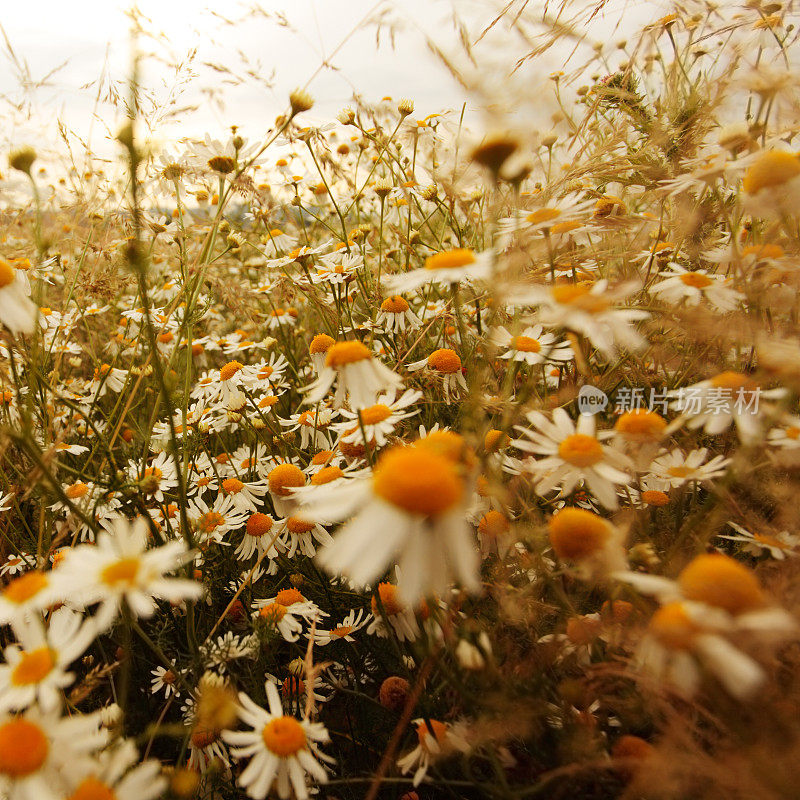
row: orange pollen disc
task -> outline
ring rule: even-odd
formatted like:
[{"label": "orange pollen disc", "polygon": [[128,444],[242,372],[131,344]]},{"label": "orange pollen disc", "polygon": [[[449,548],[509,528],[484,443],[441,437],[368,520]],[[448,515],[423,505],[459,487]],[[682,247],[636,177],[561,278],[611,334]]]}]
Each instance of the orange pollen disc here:
[{"label": "orange pollen disc", "polygon": [[315,466],[328,463],[333,456],[333,451],[327,450],[321,450],[313,456],[310,463]]},{"label": "orange pollen disc", "polygon": [[391,416],[392,410],[387,406],[383,404],[379,404],[360,410],[360,416],[361,420],[364,425],[374,425],[383,421]]},{"label": "orange pollen disc", "polygon": [[571,220],[553,224],[551,228],[551,232],[556,235],[568,233],[580,227],[582,223],[576,220]]},{"label": "orange pollen disc", "polygon": [[702,289],[707,287],[713,283],[712,279],[704,273],[696,272],[687,272],[680,275],[681,282],[690,287]]},{"label": "orange pollen disc", "polygon": [[39,571],[31,571],[11,581],[3,591],[3,597],[10,602],[16,604],[21,604],[32,598],[42,590],[47,587],[49,582],[47,576]]},{"label": "orange pollen disc", "polygon": [[251,536],[257,538],[262,536],[270,531],[274,523],[273,519],[269,515],[257,512],[250,516],[246,524],[246,533]]},{"label": "orange pollen disc", "polygon": [[291,495],[290,489],[303,486],[305,483],[305,477],[301,469],[293,464],[286,463],[277,466],[269,473],[268,482],[270,492],[279,496],[284,497]]},{"label": "orange pollen disc", "polygon": [[163,476],[162,472],[159,468],[155,467],[149,467],[144,470],[143,477],[146,478],[151,478],[160,481]]},{"label": "orange pollen disc", "polygon": [[271,366],[265,365],[259,371],[258,375],[259,379],[265,380],[269,378],[273,374],[274,370]]},{"label": "orange pollen disc", "polygon": [[492,538],[496,538],[506,533],[510,528],[510,523],[507,517],[500,512],[495,510],[489,510],[481,519],[478,526],[478,530],[482,534]]},{"label": "orange pollen disc", "polygon": [[223,381],[228,381],[241,370],[244,366],[241,362],[235,361],[231,361],[224,365],[220,370],[220,379]]},{"label": "orange pollen disc", "polygon": [[556,302],[565,305],[569,305],[579,310],[589,313],[598,313],[606,310],[610,304],[607,298],[600,295],[595,295],[590,292],[592,286],[583,283],[579,284],[564,284],[551,287],[551,294]]},{"label": "orange pollen disc", "polygon": [[306,734],[301,724],[294,717],[283,716],[270,721],[262,730],[262,738],[268,750],[279,757],[284,758],[294,755],[306,747]]},{"label": "orange pollen disc", "polygon": [[0,289],[4,288],[14,282],[16,275],[14,267],[5,260],[0,258]]},{"label": "orange pollen disc", "polygon": [[343,477],[344,475],[343,471],[337,466],[327,466],[329,467],[324,467],[312,476],[311,481],[312,485],[322,485]]},{"label": "orange pollen disc", "polygon": [[339,638],[343,638],[349,635],[353,630],[353,626],[347,625],[343,625],[335,628],[330,631],[331,635]]},{"label": "orange pollen disc", "polygon": [[275,625],[283,619],[287,612],[286,607],[276,603],[272,603],[261,608],[259,612],[259,616],[271,624]]},{"label": "orange pollen disc", "polygon": [[557,218],[561,215],[561,211],[559,209],[549,208],[541,208],[527,215],[526,219],[528,223],[536,224],[551,221]]},{"label": "orange pollen disc", "polygon": [[202,725],[198,725],[193,730],[191,736],[191,743],[197,748],[202,749],[210,746],[220,738],[220,732],[212,727],[207,727]]},{"label": "orange pollen disc", "polygon": [[[399,600],[397,596],[397,586],[387,583],[381,583],[378,587],[378,594],[385,613],[390,616],[400,614],[405,608]],[[376,616],[380,615],[380,607],[374,595],[371,602],[372,613]]]},{"label": "orange pollen disc", "polygon": [[275,602],[281,606],[288,607],[296,603],[300,603],[306,600],[297,588],[292,587],[278,592]]},{"label": "orange pollen disc", "polygon": [[297,517],[289,516],[286,521],[286,527],[291,533],[300,535],[310,532],[316,527],[315,523],[306,521]]},{"label": "orange pollen disc", "polygon": [[655,412],[644,409],[634,409],[621,415],[615,425],[615,430],[625,436],[633,438],[649,438],[656,439],[660,438],[666,427],[667,423],[660,415]]},{"label": "orange pollen disc", "polygon": [[691,648],[694,639],[698,632],[698,627],[690,618],[682,604],[675,602],[662,606],[655,612],[649,623],[649,629],[654,636],[667,647],[678,650],[686,650]]},{"label": "orange pollen disc", "polygon": [[737,614],[762,607],[766,601],[757,578],[754,573],[738,561],[719,553],[710,553],[698,556],[683,569],[677,580],[683,594],[687,599],[722,608],[732,614]]},{"label": "orange pollen disc", "polygon": [[693,472],[692,468],[687,466],[680,465],[667,468],[667,473],[673,477],[680,478],[684,478],[690,476]]},{"label": "orange pollen disc", "polygon": [[0,774],[13,779],[23,778],[37,771],[45,763],[49,750],[49,743],[43,730],[36,724],[22,717],[17,717],[0,726]]},{"label": "orange pollen disc", "polygon": [[435,351],[428,356],[427,363],[430,368],[445,374],[452,374],[461,370],[462,363],[460,357],[451,349],[447,348],[443,348]]},{"label": "orange pollen disc", "polygon": [[662,507],[669,504],[669,496],[664,492],[657,490],[644,490],[641,495],[641,499],[645,504],[656,507]]},{"label": "orange pollen disc", "polygon": [[534,338],[526,336],[518,336],[513,338],[510,344],[512,348],[518,351],[537,353],[541,351],[541,346],[538,340]]},{"label": "orange pollen disc", "polygon": [[217,512],[213,511],[209,511],[200,518],[199,525],[200,530],[205,533],[210,533],[225,522],[224,516]]},{"label": "orange pollen disc", "polygon": [[65,492],[66,496],[71,500],[80,498],[85,496],[89,489],[87,484],[81,482],[77,482],[66,488]]},{"label": "orange pollen disc", "polygon": [[429,449],[421,447],[401,447],[391,449],[382,455],[373,475],[373,490],[380,498],[409,513],[428,516],[440,514],[449,511],[461,500],[464,490],[463,483],[457,472],[456,466],[452,461]]},{"label": "orange pollen disc", "polygon": [[12,670],[10,681],[14,686],[22,686],[39,683],[50,673],[55,664],[51,650],[47,646],[31,651],[26,651],[21,654],[20,660]]},{"label": "orange pollen disc", "polygon": [[226,478],[221,484],[223,491],[227,494],[238,494],[245,487],[242,481],[236,478]]},{"label": "orange pollen disc", "polygon": [[258,402],[258,406],[263,409],[264,408],[270,408],[278,402],[278,397],[273,395],[269,395],[264,397]]},{"label": "orange pollen disc", "polygon": [[550,542],[559,558],[570,560],[579,560],[593,555],[605,545],[610,535],[610,526],[603,518],[587,510],[576,508],[564,508],[550,519],[549,526]]},{"label": "orange pollen disc", "polygon": [[800,160],[792,153],[774,150],[764,153],[746,172],[743,179],[743,191],[748,194],[755,194],[764,189],[779,186],[796,177],[800,172]]},{"label": "orange pollen disc", "polygon": [[470,249],[458,248],[456,249],[440,252],[428,257],[425,262],[425,268],[430,270],[459,268],[474,263],[476,259],[474,252]]},{"label": "orange pollen disc", "polygon": [[398,314],[403,313],[409,310],[409,304],[403,297],[396,295],[387,298],[383,301],[380,307],[381,311]]},{"label": "orange pollen disc", "polygon": [[310,354],[317,354],[326,353],[331,346],[335,344],[335,340],[327,334],[317,334],[312,340],[309,347]]},{"label": "orange pollen disc", "polygon": [[101,572],[101,578],[102,582],[110,586],[115,587],[122,584],[133,585],[139,572],[140,564],[140,560],[135,557],[130,557],[121,559],[104,568]]},{"label": "orange pollen disc", "polygon": [[345,341],[333,344],[328,348],[325,363],[326,367],[341,368],[348,364],[354,363],[371,358],[370,350],[363,343],[355,341]]},{"label": "orange pollen disc", "polygon": [[103,782],[92,776],[90,776],[82,781],[68,800],[116,800],[117,796],[113,790]]},{"label": "orange pollen disc", "polygon": [[565,438],[560,444],[558,450],[559,457],[575,467],[584,468],[592,466],[603,460],[603,451],[602,446],[594,437],[583,434],[576,433]]},{"label": "orange pollen disc", "polygon": [[800,428],[791,426],[785,429],[784,433],[786,437],[793,440],[797,440],[800,436]]},{"label": "orange pollen disc", "polygon": [[751,388],[755,386],[750,377],[744,374],[731,371],[726,371],[715,376],[710,379],[711,385],[716,388],[728,389],[732,391],[740,389]]}]

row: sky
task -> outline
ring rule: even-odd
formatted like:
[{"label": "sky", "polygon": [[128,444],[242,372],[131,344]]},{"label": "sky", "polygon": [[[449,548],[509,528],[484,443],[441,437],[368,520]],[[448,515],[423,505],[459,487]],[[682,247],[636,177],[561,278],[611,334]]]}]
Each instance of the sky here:
[{"label": "sky", "polygon": [[[515,52],[523,52],[522,42],[500,26],[476,48],[477,66],[467,64],[452,21],[454,13],[465,22],[472,42],[504,3],[487,0],[288,0],[137,0],[149,35],[140,40],[140,47],[154,56],[145,60],[143,82],[160,108],[172,111],[172,118],[163,121],[154,134],[166,143],[180,136],[225,136],[233,124],[256,138],[284,108],[291,89],[306,85],[317,102],[309,118],[313,123],[331,118],[358,93],[371,102],[385,96],[413,98],[420,116],[467,103],[470,108],[480,103],[451,77],[426,44],[428,38],[478,76],[483,71],[501,76],[495,91],[509,90],[507,74]],[[111,93],[124,95],[131,62],[129,0],[29,0],[4,6],[0,21],[5,40],[0,59],[0,104],[6,123],[0,132],[0,148],[30,143],[43,148],[58,148],[57,119],[73,143],[80,139],[101,154],[112,147],[111,136],[124,119],[124,113],[103,100]],[[621,15],[628,26],[642,24],[658,15],[658,0],[609,0],[609,11],[596,22],[598,38],[608,35]],[[514,76],[530,89],[558,64],[548,61]],[[241,83],[237,76],[249,71],[254,76]],[[178,73],[168,63],[184,65]]]}]

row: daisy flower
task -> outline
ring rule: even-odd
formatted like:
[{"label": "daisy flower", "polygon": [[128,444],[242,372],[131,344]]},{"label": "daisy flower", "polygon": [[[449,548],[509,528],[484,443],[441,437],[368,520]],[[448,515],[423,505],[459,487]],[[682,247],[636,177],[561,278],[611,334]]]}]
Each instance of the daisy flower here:
[{"label": "daisy flower", "polygon": [[498,346],[507,348],[506,352],[499,357],[525,363],[531,366],[541,364],[547,361],[567,361],[573,359],[573,353],[570,343],[564,340],[558,341],[552,333],[544,333],[541,324],[522,329],[518,336],[513,336],[503,327],[497,328],[493,333],[491,338]]},{"label": "daisy flower", "polygon": [[314,643],[319,646],[324,646],[336,641],[346,641],[351,642],[355,641],[352,634],[369,624],[372,618],[372,616],[362,608],[357,610],[353,609],[348,613],[339,625],[329,630],[317,629],[314,632]]},{"label": "daisy flower", "polygon": [[624,546],[624,533],[611,523],[593,512],[582,508],[562,508],[553,515],[548,524],[550,542],[555,553],[560,559],[576,565],[580,576],[587,578],[605,577],[614,572],[625,569],[627,562]]},{"label": "daisy flower", "polygon": [[783,217],[793,215],[800,201],[800,161],[794,153],[781,150],[768,150],[758,154],[745,172],[742,183],[743,203],[747,211],[755,215]]},{"label": "daisy flower", "polygon": [[719,455],[706,462],[708,452],[707,448],[701,448],[692,451],[686,455],[678,448],[655,459],[650,466],[650,472],[652,476],[672,487],[680,486],[690,481],[702,482],[716,478],[724,475],[732,459]]},{"label": "daisy flower", "polygon": [[797,547],[800,542],[800,537],[791,534],[787,531],[782,531],[773,535],[753,533],[734,522],[728,521],[728,525],[736,531],[736,535],[717,534],[718,538],[744,543],[743,551],[754,556],[759,556],[766,552],[774,559],[783,560],[788,556],[797,556]]},{"label": "daisy flower", "polygon": [[445,398],[445,402],[449,404],[458,394],[459,387],[467,392],[468,387],[462,371],[462,361],[458,354],[450,348],[441,348],[434,351],[427,358],[408,364],[408,370],[412,372],[425,369],[442,381]]},{"label": "daisy flower", "polygon": [[163,690],[165,699],[171,696],[180,697],[180,692],[176,685],[177,681],[177,676],[172,669],[168,669],[162,666],[158,666],[151,671],[151,694],[155,694]]},{"label": "daisy flower", "polygon": [[242,540],[235,551],[236,557],[241,560],[247,560],[255,554],[260,558],[265,555],[271,559],[275,559],[284,546],[282,542],[274,536],[275,521],[269,515],[259,512],[255,512],[248,517],[245,526],[245,532]]},{"label": "daisy flower", "polygon": [[288,642],[296,642],[304,626],[298,617],[305,619],[304,615],[300,613],[302,606],[292,609],[276,602],[268,603],[257,601],[253,604],[257,610],[252,617],[264,623],[267,627],[276,629],[283,639]]},{"label": "daisy flower", "polygon": [[785,449],[795,449],[800,447],[800,416],[786,414],[781,417],[781,424],[768,432],[767,437],[768,444]]},{"label": "daisy flower", "polygon": [[412,311],[407,300],[399,295],[393,295],[384,299],[376,316],[376,324],[391,333],[401,333],[419,328],[422,323],[418,316]]},{"label": "daisy flower", "polygon": [[650,292],[660,296],[669,303],[675,304],[683,302],[692,307],[704,300],[721,311],[732,311],[744,299],[744,295],[731,287],[732,279],[716,275],[709,275],[706,270],[689,271],[676,263],[669,263],[669,270],[658,273],[667,278],[651,287]]},{"label": "daisy flower", "polygon": [[309,794],[306,775],[310,775],[317,783],[326,783],[328,774],[317,759],[330,763],[334,760],[320,752],[317,744],[328,742],[329,736],[323,724],[284,715],[279,694],[274,684],[267,682],[266,687],[268,710],[257,705],[244,693],[239,694],[239,719],[253,730],[243,731],[224,731],[223,738],[231,747],[231,755],[237,759],[249,759],[247,766],[238,777],[237,782],[253,800],[263,800],[273,787],[282,800],[288,800],[292,793],[299,800],[308,800]]},{"label": "daisy flower", "polygon": [[62,589],[55,572],[44,572],[37,569],[29,571],[18,577],[13,578],[5,585],[0,593],[0,624],[14,624],[18,621],[38,616],[38,612],[44,611],[54,603],[63,600]]},{"label": "daisy flower", "polygon": [[6,664],[0,666],[0,710],[18,710],[37,703],[42,710],[47,712],[60,707],[62,690],[73,683],[75,675],[64,670],[83,653],[99,632],[91,620],[85,621],[82,615],[63,607],[52,614],[46,630],[40,620],[16,620],[13,627],[20,643],[6,647],[4,652]]},{"label": "daisy flower", "polygon": [[[283,521],[281,532],[285,536],[286,558],[293,558],[298,551],[308,558],[316,555],[318,545],[327,546],[333,543],[333,539],[319,519],[309,519],[307,513],[303,513],[302,516],[289,516]],[[341,472],[337,466],[330,468]]]},{"label": "daisy flower", "polygon": [[267,483],[260,479],[244,481],[237,477],[232,476],[223,479],[219,484],[221,493],[229,499],[236,510],[241,514],[256,512],[260,503],[269,490]]},{"label": "daisy flower", "polygon": [[465,737],[465,726],[461,723],[448,723],[433,719],[419,718],[411,722],[415,727],[418,744],[413,750],[398,760],[397,765],[403,775],[414,770],[413,786],[417,788],[424,779],[431,765],[437,761],[451,756],[458,752],[465,753],[471,748]]},{"label": "daisy flower", "polygon": [[621,470],[633,468],[629,458],[614,448],[601,444],[601,440],[614,434],[609,431],[596,434],[594,416],[580,414],[576,426],[563,408],[553,410],[552,422],[541,412],[533,411],[528,414],[528,419],[534,429],[516,427],[527,438],[513,441],[513,445],[524,452],[546,456],[541,460],[527,459],[523,464],[523,468],[533,473],[536,491],[541,497],[557,489],[560,496],[570,494],[581,480],[605,508],[616,509],[618,504],[616,485],[629,483],[630,476]]},{"label": "daisy flower", "polygon": [[342,409],[340,415],[348,421],[333,425],[334,430],[338,431],[342,441],[350,443],[363,443],[365,435],[371,446],[384,447],[399,422],[417,414],[419,410],[405,411],[422,398],[422,392],[408,389],[396,400],[394,394],[379,396],[375,405],[353,411]]},{"label": "daisy flower", "polygon": [[367,627],[367,633],[385,638],[390,636],[385,624],[390,626],[399,641],[414,641],[420,636],[421,632],[414,608],[402,601],[398,594],[398,586],[387,582],[382,582],[377,587],[371,601],[372,618]]},{"label": "daisy flower", "polygon": [[488,279],[493,272],[494,255],[491,250],[477,254],[471,249],[458,248],[433,254],[426,259],[423,268],[400,274],[385,277],[383,283],[390,291],[396,293],[410,291],[429,284],[448,286],[466,281]]},{"label": "daisy flower", "polygon": [[135,616],[150,617],[156,609],[155,598],[162,598],[174,603],[196,599],[202,594],[202,586],[194,581],[174,578],[165,578],[164,574],[175,570],[192,557],[182,541],[172,541],[158,548],[147,550],[148,527],[143,516],[131,522],[121,517],[114,521],[112,532],[104,531],[98,535],[96,545],[81,545],[67,551],[61,564],[55,574],[59,586],[65,597],[84,606],[101,603],[95,618],[99,628],[109,627],[123,600]]},{"label": "daisy flower", "polygon": [[69,795],[73,786],[96,769],[96,753],[108,741],[108,731],[102,728],[100,712],[60,717],[57,711],[46,714],[34,707],[19,715],[0,714],[0,795],[8,800],[57,800]]},{"label": "daisy flower", "polygon": [[335,382],[337,387],[334,399],[334,407],[342,407],[348,394],[351,406],[364,407],[374,404],[381,393],[402,387],[402,381],[398,375],[374,357],[367,346],[357,341],[340,341],[329,346],[326,353],[325,364],[316,381],[306,388],[307,395],[305,401],[308,404],[316,403],[323,399]]},{"label": "daisy flower", "polygon": [[220,493],[216,497],[212,506],[208,505],[202,498],[198,497],[192,500],[187,507],[187,516],[193,524],[198,535],[198,544],[206,544],[212,541],[218,543],[223,541],[227,533],[244,525],[247,518],[247,513],[238,509],[230,496]]},{"label": "daisy flower", "polygon": [[606,279],[595,282],[572,283],[549,286],[521,288],[513,293],[515,306],[530,305],[538,306],[537,321],[548,327],[559,327],[574,331],[584,336],[606,357],[613,357],[620,346],[633,351],[641,349],[647,341],[632,327],[632,323],[648,318],[650,314],[644,310],[629,308],[615,308],[614,305],[632,293],[634,287],[626,285],[608,292]]},{"label": "daisy flower", "polygon": [[4,259],[0,258],[0,323],[4,324],[13,333],[24,333],[29,334],[34,332],[36,326],[37,306],[27,297],[31,290],[25,291],[26,278],[22,278],[20,272]]},{"label": "daisy flower", "polygon": [[333,544],[320,552],[316,559],[331,573],[344,575],[357,584],[366,584],[381,576],[399,557],[402,579],[399,590],[406,599],[413,600],[445,592],[451,582],[457,582],[470,592],[480,588],[478,576],[479,558],[472,531],[465,517],[468,495],[464,471],[455,458],[431,441],[423,440],[410,447],[398,446],[382,453],[370,478],[354,479],[345,487],[336,486],[335,491],[320,487],[307,511],[316,512],[331,520],[344,518],[358,509],[358,515],[338,530]]}]

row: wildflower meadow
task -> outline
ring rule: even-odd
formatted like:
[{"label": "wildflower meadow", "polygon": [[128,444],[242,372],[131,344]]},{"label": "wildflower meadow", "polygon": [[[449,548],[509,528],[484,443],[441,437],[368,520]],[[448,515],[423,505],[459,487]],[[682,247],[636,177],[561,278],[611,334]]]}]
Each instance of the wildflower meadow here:
[{"label": "wildflower meadow", "polygon": [[445,107],[420,111],[413,97],[358,97],[328,120],[317,117],[313,82],[292,92],[269,129],[228,128],[156,144],[138,34],[106,162],[53,145],[54,157],[22,142],[3,154],[0,188],[0,795],[3,800],[155,800],[161,798],[388,800],[582,798],[772,800],[797,798],[800,757],[800,184],[797,13],[794,2],[684,0],[622,41],[591,40],[589,23],[605,4],[512,3],[499,7],[486,30],[460,30],[464,60],[489,28],[522,45],[522,57],[492,67],[502,80],[557,53],[563,69],[535,75],[517,110],[540,103],[546,120],[537,129],[493,108],[479,81],[441,52],[441,66],[472,92],[483,114]]}]

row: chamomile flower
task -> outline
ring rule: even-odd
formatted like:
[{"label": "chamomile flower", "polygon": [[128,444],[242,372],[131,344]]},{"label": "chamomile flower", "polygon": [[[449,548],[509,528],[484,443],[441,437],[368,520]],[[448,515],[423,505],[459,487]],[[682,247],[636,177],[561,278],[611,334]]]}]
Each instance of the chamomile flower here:
[{"label": "chamomile flower", "polygon": [[202,592],[202,586],[194,581],[165,577],[165,573],[174,571],[191,557],[182,541],[174,541],[147,551],[148,527],[143,517],[139,517],[132,523],[121,517],[114,522],[111,532],[103,531],[98,535],[96,545],[82,545],[68,550],[56,573],[61,591],[74,602],[86,606],[101,603],[95,618],[100,629],[109,626],[124,601],[135,616],[150,617],[156,609],[155,598],[162,598],[174,603],[198,598]]},{"label": "chamomile flower", "polygon": [[370,614],[362,608],[357,610],[353,609],[347,614],[340,624],[328,630],[317,628],[314,632],[314,641],[317,646],[324,646],[337,641],[344,641],[353,642],[355,640],[352,634],[369,624],[372,618]]},{"label": "chamomile flower", "polygon": [[421,399],[423,393],[408,388],[398,399],[392,394],[378,397],[375,405],[353,411],[342,409],[340,413],[346,421],[332,426],[340,435],[342,441],[350,443],[363,443],[365,437],[373,446],[382,447],[386,444],[399,422],[417,414],[419,410],[409,411],[405,410]]},{"label": "chamomile flower", "polygon": [[327,783],[327,772],[318,759],[331,763],[332,759],[319,750],[318,743],[329,742],[329,736],[323,724],[284,715],[279,694],[274,684],[267,682],[266,687],[268,709],[261,708],[244,693],[240,693],[238,713],[240,720],[253,730],[243,731],[224,731],[223,738],[231,747],[231,755],[238,760],[249,759],[247,766],[238,777],[237,782],[253,800],[263,800],[273,788],[282,800],[287,800],[293,794],[297,800],[308,800],[309,792],[306,775],[310,776],[317,783]]},{"label": "chamomile flower", "polygon": [[247,518],[244,535],[241,542],[235,550],[236,557],[242,560],[246,560],[256,555],[260,558],[265,555],[271,559],[275,559],[284,547],[283,543],[277,537],[275,527],[275,520],[269,515],[259,512],[254,512]]},{"label": "chamomile flower", "polygon": [[163,690],[165,699],[172,696],[179,697],[181,692],[177,687],[177,683],[178,677],[172,669],[168,669],[162,666],[158,666],[151,671],[151,694],[157,694]]},{"label": "chamomile flower", "polygon": [[513,445],[522,451],[546,457],[541,459],[527,459],[523,464],[523,469],[532,473],[537,493],[543,496],[557,490],[562,497],[572,492],[581,481],[605,508],[614,509],[619,507],[615,485],[627,483],[631,478],[624,470],[632,468],[632,464],[626,455],[612,447],[601,443],[602,439],[614,435],[610,432],[595,433],[595,416],[580,414],[576,425],[564,409],[558,408],[553,411],[551,422],[542,412],[532,411],[527,415],[532,428],[517,427],[525,439],[514,440]]},{"label": "chamomile flower", "polygon": [[544,333],[541,324],[524,328],[517,336],[513,336],[502,326],[493,331],[492,340],[499,346],[507,349],[501,354],[500,358],[523,362],[531,366],[541,364],[547,361],[567,361],[573,359],[573,352],[570,343],[564,340],[558,341],[555,335],[550,333]]},{"label": "chamomile flower", "polygon": [[745,172],[742,183],[744,207],[752,214],[762,216],[775,216],[779,217],[793,214],[800,200],[800,160],[794,153],[781,150],[774,149],[759,153]]},{"label": "chamomile flower", "polygon": [[715,456],[707,462],[708,448],[699,448],[685,455],[680,449],[673,450],[656,458],[650,466],[650,474],[656,479],[664,482],[671,487],[677,487],[691,481],[701,483],[724,475],[731,460],[720,455]]},{"label": "chamomile flower", "polygon": [[439,348],[431,353],[428,357],[419,361],[410,363],[407,368],[411,371],[423,370],[441,380],[444,392],[445,400],[448,404],[455,399],[460,389],[467,391],[468,387],[462,371],[462,362],[460,356],[453,350],[449,348]]},{"label": "chamomile flower", "polygon": [[402,387],[402,381],[398,375],[374,357],[367,346],[357,341],[341,341],[330,345],[326,353],[325,364],[317,380],[306,388],[306,404],[316,403],[323,399],[335,382],[337,386],[333,402],[335,407],[341,407],[348,396],[352,407],[364,407],[374,404],[381,393]]},{"label": "chamomile flower", "polygon": [[418,316],[414,313],[406,299],[399,295],[391,295],[383,300],[376,316],[376,323],[389,333],[401,333],[419,328],[422,323]]},{"label": "chamomile flower", "polygon": [[478,254],[469,249],[458,248],[435,253],[427,258],[423,268],[404,273],[385,277],[382,282],[389,291],[399,293],[410,291],[429,284],[448,286],[474,280],[486,280],[492,276],[494,261],[494,253],[490,250]]},{"label": "chamomile flower", "polygon": [[787,530],[772,534],[753,533],[734,522],[728,521],[728,525],[735,531],[735,535],[718,534],[717,538],[726,539],[744,544],[743,551],[754,556],[759,556],[766,552],[774,559],[783,560],[788,556],[794,556],[798,554],[797,548],[800,543],[800,537],[790,534]]},{"label": "chamomile flower", "polygon": [[731,278],[710,274],[704,270],[689,271],[677,263],[669,263],[669,269],[658,274],[667,278],[651,287],[650,292],[660,296],[669,303],[678,303],[683,302],[690,306],[694,306],[704,300],[720,311],[730,311],[736,308],[745,296],[733,288]]},{"label": "chamomile flower", "polygon": [[25,291],[25,284],[28,280],[20,277],[20,273],[5,259],[0,258],[0,323],[4,324],[12,333],[33,333],[36,327],[37,306],[27,297],[31,290]]},{"label": "chamomile flower", "polygon": [[397,766],[404,775],[414,770],[413,786],[417,787],[424,780],[431,765],[438,761],[469,750],[470,746],[465,737],[465,726],[461,723],[448,723],[433,719],[419,718],[413,721],[417,739],[417,746],[397,761]]}]

